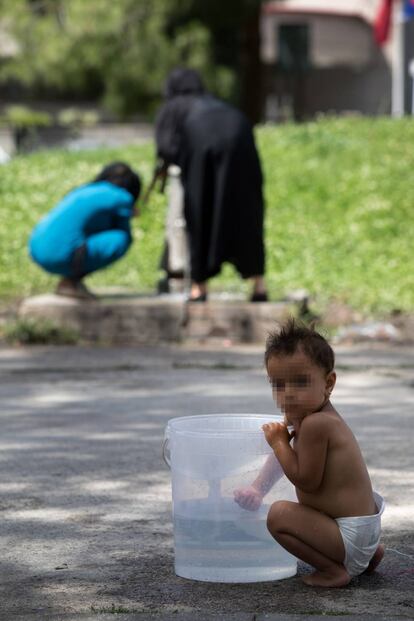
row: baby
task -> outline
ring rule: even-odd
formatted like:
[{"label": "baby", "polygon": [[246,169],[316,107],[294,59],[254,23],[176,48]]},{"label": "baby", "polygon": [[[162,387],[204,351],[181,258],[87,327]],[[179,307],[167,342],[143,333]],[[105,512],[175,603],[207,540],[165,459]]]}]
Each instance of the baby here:
[{"label": "baby", "polygon": [[[341,587],[349,583],[352,577],[375,569],[384,556],[384,547],[380,544],[381,516],[384,506],[383,499],[373,491],[365,463],[354,435],[330,402],[330,397],[336,382],[333,351],[325,339],[313,329],[297,325],[292,318],[279,332],[270,334],[266,342],[265,361],[267,372],[275,399],[285,416],[284,423],[270,423],[263,426],[265,437],[287,477],[295,486],[298,502],[280,501],[273,503],[269,511],[267,522],[270,533],[285,549],[318,570],[302,579],[308,586]],[[251,486],[235,491],[235,499],[243,508],[257,510],[263,498],[278,476],[272,456]],[[291,434],[288,430],[288,425],[293,429]]]}]

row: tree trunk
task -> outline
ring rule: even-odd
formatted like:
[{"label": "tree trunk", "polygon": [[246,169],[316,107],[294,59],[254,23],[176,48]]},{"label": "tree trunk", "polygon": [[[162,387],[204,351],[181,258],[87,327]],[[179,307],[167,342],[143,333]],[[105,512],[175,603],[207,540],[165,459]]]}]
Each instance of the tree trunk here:
[{"label": "tree trunk", "polygon": [[246,18],[241,27],[240,57],[241,79],[241,99],[240,103],[243,110],[253,124],[258,122],[262,119],[263,111],[262,70],[260,56],[260,29],[259,31],[261,5],[259,4]]}]

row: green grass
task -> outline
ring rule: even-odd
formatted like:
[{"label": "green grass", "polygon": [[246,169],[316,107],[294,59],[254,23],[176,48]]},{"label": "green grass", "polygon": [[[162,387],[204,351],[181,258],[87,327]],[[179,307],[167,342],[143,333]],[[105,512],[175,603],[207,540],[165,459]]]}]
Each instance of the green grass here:
[{"label": "green grass", "polygon": [[[333,297],[365,312],[386,312],[394,308],[410,311],[414,305],[413,269],[414,207],[414,122],[410,119],[327,118],[316,123],[259,127],[257,137],[265,176],[266,214],[267,278],[272,299],[277,299],[294,288],[306,288],[322,306]],[[113,159],[124,159],[140,171],[146,185],[150,180],[153,162],[153,146],[149,145],[84,152],[51,151],[18,157],[0,169],[0,208],[2,225],[0,231],[0,298],[19,297],[52,289],[56,280],[31,263],[26,252],[27,240],[34,225],[71,188],[92,178],[104,164]],[[143,292],[153,291],[159,275],[158,263],[164,236],[165,198],[154,191],[148,206],[134,223],[135,242],[125,259],[88,279],[91,286],[122,286]],[[231,267],[226,266],[221,276],[212,281],[212,287],[219,290],[247,292],[247,284],[242,282]]]},{"label": "green grass", "polygon": [[73,345],[79,342],[79,334],[75,330],[65,326],[61,326],[47,319],[40,319],[20,318],[10,323],[3,328],[0,327],[0,336],[3,332],[6,342],[13,344],[21,344],[25,345],[38,344]]},{"label": "green grass", "polygon": [[318,123],[262,130],[260,134],[261,151],[265,162],[267,201],[268,205],[267,242],[270,281],[282,290],[305,286],[320,300],[335,297],[359,309],[385,311],[395,308],[410,310],[414,305],[414,294],[412,270],[414,254],[413,250],[414,178],[412,171],[414,163],[414,125],[412,120],[372,119],[327,119]]}]

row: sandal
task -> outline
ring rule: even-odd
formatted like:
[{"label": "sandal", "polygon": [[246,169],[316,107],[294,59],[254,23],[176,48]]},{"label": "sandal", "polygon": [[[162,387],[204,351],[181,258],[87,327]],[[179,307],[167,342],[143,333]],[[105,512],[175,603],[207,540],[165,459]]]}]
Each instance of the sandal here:
[{"label": "sandal", "polygon": [[80,281],[72,281],[68,279],[62,279],[58,284],[56,288],[55,293],[60,296],[69,297],[82,300],[95,300],[98,298]]},{"label": "sandal", "polygon": [[202,303],[206,302],[208,298],[207,293],[206,293],[193,297],[189,297],[187,300],[188,303]]},{"label": "sandal", "polygon": [[267,292],[256,292],[251,295],[250,302],[268,302],[268,297]]}]

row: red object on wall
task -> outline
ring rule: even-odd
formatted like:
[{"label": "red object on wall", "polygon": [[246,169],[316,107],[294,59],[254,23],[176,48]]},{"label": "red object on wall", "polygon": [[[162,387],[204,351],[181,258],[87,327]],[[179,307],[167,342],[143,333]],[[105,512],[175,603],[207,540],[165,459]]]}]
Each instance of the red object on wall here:
[{"label": "red object on wall", "polygon": [[393,0],[382,0],[374,25],[374,38],[378,45],[383,45],[387,41],[391,27],[391,23],[392,11]]}]

